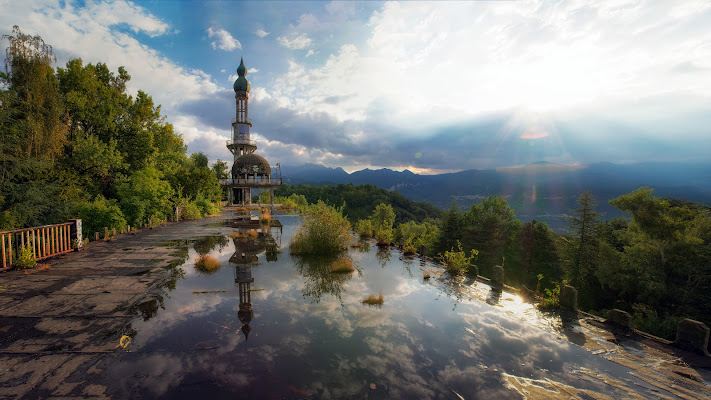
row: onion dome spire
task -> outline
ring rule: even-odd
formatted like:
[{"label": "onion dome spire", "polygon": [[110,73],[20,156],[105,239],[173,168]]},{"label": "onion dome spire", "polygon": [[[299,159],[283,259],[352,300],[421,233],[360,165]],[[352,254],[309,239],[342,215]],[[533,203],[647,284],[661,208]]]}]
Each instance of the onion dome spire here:
[{"label": "onion dome spire", "polygon": [[238,93],[242,92],[243,93],[249,93],[251,86],[245,77],[247,73],[247,70],[245,66],[242,58],[237,70],[238,77],[235,81],[233,87],[234,91]]}]

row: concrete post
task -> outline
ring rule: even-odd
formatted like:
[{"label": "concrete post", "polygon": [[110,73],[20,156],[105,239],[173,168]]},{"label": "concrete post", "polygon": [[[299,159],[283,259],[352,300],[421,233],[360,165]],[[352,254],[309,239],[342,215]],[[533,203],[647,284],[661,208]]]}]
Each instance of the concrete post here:
[{"label": "concrete post", "polygon": [[630,314],[622,310],[614,309],[609,312],[607,320],[609,321],[630,329],[632,328],[631,319],[632,319]]},{"label": "concrete post", "polygon": [[73,223],[70,226],[70,242],[71,244],[75,239],[77,244],[77,249],[83,246],[82,223],[82,219],[70,219],[69,221]]},{"label": "concrete post", "polygon": [[100,233],[99,232],[95,232],[95,241],[99,241],[100,237]]},{"label": "concrete post", "polygon": [[562,309],[567,310],[573,311],[577,311],[577,290],[573,287],[568,285],[564,285],[561,289],[559,296],[559,302]]},{"label": "concrete post", "polygon": [[105,241],[109,240],[109,232],[108,227],[104,227],[104,239]]},{"label": "concrete post", "polygon": [[427,255],[427,247],[426,245],[422,245],[420,251],[420,253],[422,257],[426,257]]},{"label": "concrete post", "polygon": [[492,276],[490,281],[492,286],[493,287],[500,290],[503,288],[504,282],[504,267],[499,265],[497,265],[493,267]]},{"label": "concrete post", "polygon": [[709,337],[710,330],[704,323],[689,319],[683,319],[678,324],[676,339],[674,343],[678,346],[699,354],[710,356],[708,351]]}]

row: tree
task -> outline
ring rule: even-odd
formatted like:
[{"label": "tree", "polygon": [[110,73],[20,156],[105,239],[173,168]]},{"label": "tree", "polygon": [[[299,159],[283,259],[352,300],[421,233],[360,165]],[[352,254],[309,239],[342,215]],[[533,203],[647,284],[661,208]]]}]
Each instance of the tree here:
[{"label": "tree", "polygon": [[51,46],[47,45],[40,36],[32,36],[22,33],[18,26],[13,26],[12,35],[3,35],[10,43],[6,50],[5,68],[7,72],[0,74],[0,80],[9,87],[11,94],[2,99],[10,103],[2,106],[12,109],[14,129],[3,131],[2,142],[12,143],[12,147],[5,145],[3,151],[16,157],[35,157],[52,160],[62,151],[65,141],[66,128],[63,122],[64,108],[62,100],[57,90],[58,84],[51,64],[56,60]]},{"label": "tree", "polygon": [[375,233],[375,237],[380,244],[390,243],[393,238],[393,226],[395,219],[395,214],[392,206],[384,203],[380,203],[376,207],[370,219]]},{"label": "tree", "polygon": [[542,274],[545,280],[544,286],[550,286],[554,281],[558,281],[562,275],[559,258],[556,246],[556,236],[554,232],[550,230],[547,224],[539,222],[534,219],[523,225],[520,235],[520,266],[517,268],[511,268],[507,270],[507,275],[517,275],[518,281],[531,287],[537,283],[537,275]]},{"label": "tree", "polygon": [[585,191],[577,200],[580,207],[573,211],[573,215],[566,219],[571,222],[571,229],[573,236],[568,244],[568,257],[566,274],[571,285],[578,289],[580,302],[584,307],[592,304],[594,291],[601,286],[595,274],[597,270],[600,233],[599,213],[595,211],[596,201],[589,191]]},{"label": "tree", "polygon": [[452,250],[462,238],[462,222],[463,217],[455,201],[453,201],[449,209],[445,214],[440,223],[440,234],[438,240],[436,241],[435,252],[437,254]]},{"label": "tree", "polygon": [[219,159],[214,163],[212,164],[211,168],[218,180],[219,179],[229,179],[229,176],[227,163]]},{"label": "tree", "polygon": [[520,230],[520,221],[514,218],[515,214],[504,197],[500,195],[485,197],[481,203],[473,205],[470,210],[465,213],[463,219],[463,225],[462,244],[464,248],[474,248],[479,250],[479,264],[485,275],[495,265],[515,265],[518,254],[516,247],[516,236]]}]

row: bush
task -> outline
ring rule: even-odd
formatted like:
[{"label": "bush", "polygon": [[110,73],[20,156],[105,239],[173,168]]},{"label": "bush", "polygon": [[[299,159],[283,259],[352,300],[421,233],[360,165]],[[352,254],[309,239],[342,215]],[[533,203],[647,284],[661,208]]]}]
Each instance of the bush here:
[{"label": "bush", "polygon": [[402,250],[404,255],[412,255],[416,254],[417,250],[415,246],[411,243],[409,239],[403,243]]},{"label": "bush", "polygon": [[216,272],[220,268],[220,264],[218,260],[210,255],[205,254],[199,256],[195,261],[195,266],[198,271],[207,274],[212,274]]},{"label": "bush", "polygon": [[447,272],[453,275],[462,275],[468,271],[471,262],[478,254],[478,250],[472,249],[469,256],[462,250],[461,243],[457,240],[457,248],[456,252],[453,247],[450,251],[446,251],[444,255],[441,257],[445,263]]},{"label": "bush", "polygon": [[417,252],[424,244],[430,250],[434,248],[439,235],[439,228],[437,225],[427,222],[418,223],[414,221],[408,221],[408,222],[400,224],[395,231],[395,239],[401,239],[406,243],[410,243],[412,247],[414,247]]},{"label": "bush", "polygon": [[202,216],[210,216],[218,214],[220,210],[219,206],[200,195],[199,195],[194,202],[199,209]]},{"label": "bush", "polygon": [[196,203],[188,201],[182,203],[183,210],[182,213],[182,218],[186,220],[191,220],[198,219],[202,217],[201,210]]},{"label": "bush", "polygon": [[115,228],[119,231],[127,227],[127,222],[122,211],[119,206],[116,200],[107,200],[101,195],[97,195],[93,202],[80,203],[75,205],[75,215],[82,220],[83,229],[87,237],[93,237],[93,233],[98,232],[103,232],[104,226],[110,229]]},{"label": "bush", "polygon": [[369,219],[365,219],[363,220],[359,220],[356,224],[356,233],[362,238],[367,238],[371,237],[373,233],[373,229],[371,221]]},{"label": "bush", "polygon": [[23,268],[32,268],[36,266],[37,262],[34,257],[31,244],[27,244],[26,246],[21,246],[19,252],[18,256],[14,264],[16,267]]},{"label": "bush", "polygon": [[351,228],[350,224],[342,214],[341,210],[327,205],[320,200],[317,204],[306,207],[304,211],[304,224],[300,227],[292,240],[290,249],[292,254],[301,255],[326,255],[339,253],[347,248],[351,238],[350,232]]}]

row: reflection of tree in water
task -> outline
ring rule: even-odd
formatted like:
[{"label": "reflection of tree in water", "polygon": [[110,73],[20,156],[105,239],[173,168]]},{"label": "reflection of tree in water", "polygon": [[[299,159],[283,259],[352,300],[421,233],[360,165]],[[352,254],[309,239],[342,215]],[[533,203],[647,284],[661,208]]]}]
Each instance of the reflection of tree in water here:
[{"label": "reflection of tree in water", "polygon": [[[293,256],[297,270],[305,278],[305,285],[302,294],[305,297],[310,297],[314,302],[318,303],[324,294],[329,294],[335,296],[342,304],[342,299],[343,285],[352,278],[352,273],[335,273],[331,271],[331,264],[340,257],[338,256],[331,256],[327,257],[321,256]],[[359,276],[361,271],[357,269]]]},{"label": "reflection of tree in water", "polygon": [[378,260],[381,267],[382,268],[384,268],[388,261],[390,261],[391,257],[391,253],[389,248],[387,247],[379,247],[376,256]]},{"label": "reflection of tree in water", "polygon": [[194,248],[198,254],[203,255],[207,254],[215,248],[219,246],[219,250],[222,250],[228,243],[228,237],[223,235],[216,235],[214,236],[209,236],[203,237],[195,241]]},{"label": "reflection of tree in water", "polygon": [[358,251],[362,253],[366,253],[370,252],[370,246],[371,248],[370,242],[366,240],[363,240],[359,243],[362,244],[358,247]]}]

